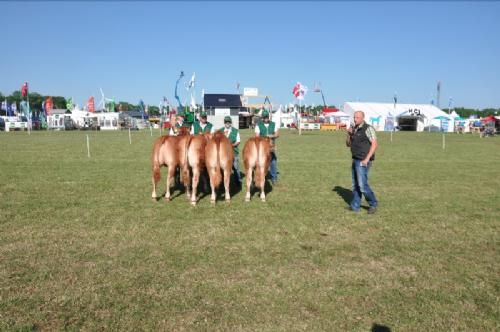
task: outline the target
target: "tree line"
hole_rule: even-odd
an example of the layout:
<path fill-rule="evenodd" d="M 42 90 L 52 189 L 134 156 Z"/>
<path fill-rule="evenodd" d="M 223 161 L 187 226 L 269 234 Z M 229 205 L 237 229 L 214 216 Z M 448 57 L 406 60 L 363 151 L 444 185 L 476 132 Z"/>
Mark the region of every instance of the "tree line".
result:
<path fill-rule="evenodd" d="M 60 96 L 48 95 L 43 95 L 39 93 L 30 91 L 29 96 L 30 110 L 35 113 L 41 112 L 43 109 L 42 105 L 44 101 L 46 101 L 47 97 L 52 97 L 53 105 L 53 109 L 67 109 L 67 104 L 68 100 L 64 97 Z M 20 110 L 20 105 L 21 101 L 26 100 L 22 95 L 20 90 L 15 90 L 12 94 L 8 95 L 3 95 L 0 91 L 0 102 L 4 102 L 6 100 L 9 105 L 14 104 L 15 102 L 17 110 Z M 140 106 L 129 103 L 125 101 L 121 101 L 115 104 L 115 112 L 123 111 L 127 112 L 128 111 L 140 110 Z M 149 114 L 159 114 L 159 110 L 158 106 L 148 106 L 148 110 Z"/>
<path fill-rule="evenodd" d="M 460 107 L 455 107 L 450 110 L 454 111 L 462 117 L 467 118 L 473 115 L 480 117 L 484 117 L 490 115 L 496 115 L 500 114 L 500 108 L 495 108 L 475 109 Z M 42 95 L 36 92 L 29 92 L 30 108 L 33 112 L 42 112 L 42 105 L 48 96 L 46 95 Z M 9 105 L 15 103 L 18 110 L 20 109 L 20 102 L 25 99 L 21 94 L 21 90 L 16 90 L 10 95 L 4 96 L 0 91 L 0 101 L 2 102 L 6 100 Z M 126 112 L 129 111 L 139 110 L 141 106 L 124 101 L 120 101 L 115 104 L 115 112 L 122 111 Z M 52 98 L 54 109 L 66 109 L 67 99 L 61 96 L 50 96 Z M 319 105 L 315 106 L 309 106 L 301 105 L 300 109 L 302 112 L 306 112 L 312 115 L 318 115 L 324 107 Z M 148 111 L 149 115 L 157 116 L 160 114 L 160 110 L 158 106 L 148 105 Z M 449 113 L 448 108 L 442 108 L 444 112 Z M 328 107 L 336 107 L 332 105 Z M 299 105 L 296 105 L 298 110 Z M 257 112 L 260 110 L 254 110 Z"/>

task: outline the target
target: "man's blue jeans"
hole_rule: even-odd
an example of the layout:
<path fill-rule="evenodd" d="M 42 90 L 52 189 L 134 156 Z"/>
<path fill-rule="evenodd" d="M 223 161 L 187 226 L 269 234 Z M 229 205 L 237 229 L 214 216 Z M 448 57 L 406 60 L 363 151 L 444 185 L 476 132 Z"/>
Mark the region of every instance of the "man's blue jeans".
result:
<path fill-rule="evenodd" d="M 353 198 L 350 204 L 351 209 L 354 211 L 359 211 L 361 204 L 362 195 L 364 195 L 370 207 L 377 207 L 378 202 L 375 196 L 368 183 L 368 176 L 369 170 L 372 164 L 370 160 L 367 166 L 361 166 L 361 160 L 352 159 L 352 186 Z"/>
<path fill-rule="evenodd" d="M 241 183 L 241 177 L 239 165 L 239 155 L 234 154 L 233 165 L 233 172 L 234 178 L 237 184 L 240 185 Z"/>
<path fill-rule="evenodd" d="M 275 152 L 273 150 L 271 153 L 271 160 L 269 170 L 270 176 L 273 183 L 277 182 L 278 178 L 277 173 L 277 157 Z"/>

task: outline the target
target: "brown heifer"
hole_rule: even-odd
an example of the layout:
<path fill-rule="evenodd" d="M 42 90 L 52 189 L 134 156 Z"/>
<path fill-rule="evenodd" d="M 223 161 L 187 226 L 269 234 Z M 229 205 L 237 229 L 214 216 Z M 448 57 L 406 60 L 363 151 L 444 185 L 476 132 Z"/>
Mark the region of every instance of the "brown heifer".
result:
<path fill-rule="evenodd" d="M 211 191 L 211 203 L 215 203 L 216 199 L 215 189 L 221 184 L 221 170 L 223 171 L 224 177 L 225 198 L 226 202 L 230 202 L 230 194 L 229 190 L 230 184 L 230 178 L 232 170 L 233 158 L 234 158 L 232 145 L 229 139 L 221 131 L 217 131 L 208 142 L 205 151 L 206 165 L 210 179 Z"/>
<path fill-rule="evenodd" d="M 250 190 L 252 182 L 252 174 L 255 169 L 255 186 L 261 190 L 260 198 L 265 203 L 265 194 L 264 190 L 265 182 L 265 178 L 270 164 L 271 156 L 271 146 L 270 139 L 266 137 L 253 137 L 246 142 L 243 151 L 243 159 L 246 172 L 246 185 L 247 189 L 246 194 L 245 201 L 250 201 Z"/>
<path fill-rule="evenodd" d="M 179 142 L 182 141 L 184 142 L 186 138 L 189 138 L 189 132 L 187 128 L 185 129 L 181 129 L 179 133 L 182 136 L 161 136 L 154 143 L 151 157 L 152 167 L 152 183 L 153 185 L 152 198 L 156 200 L 156 186 L 161 177 L 160 166 L 167 166 L 168 170 L 166 185 L 165 199 L 170 200 L 171 196 L 170 190 L 176 170 L 179 165 L 180 160 L 179 155 Z"/>
<path fill-rule="evenodd" d="M 209 133 L 204 133 L 193 136 L 191 136 L 185 151 L 185 157 L 182 169 L 184 183 L 187 189 L 187 193 L 188 197 L 191 196 L 191 204 L 196 206 L 197 200 L 197 189 L 200 177 L 205 168 L 205 148 L 210 135 Z M 192 179 L 191 186 L 189 186 L 190 174 L 189 170 L 190 168 L 193 176 Z M 189 192 L 189 187 L 191 187 L 191 195 Z"/>

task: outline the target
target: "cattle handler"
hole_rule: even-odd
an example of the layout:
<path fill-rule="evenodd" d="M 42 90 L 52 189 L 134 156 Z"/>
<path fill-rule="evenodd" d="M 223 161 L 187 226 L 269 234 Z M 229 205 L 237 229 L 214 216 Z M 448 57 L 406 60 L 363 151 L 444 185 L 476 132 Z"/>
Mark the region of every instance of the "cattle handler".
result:
<path fill-rule="evenodd" d="M 279 136 L 279 130 L 276 126 L 275 122 L 271 121 L 270 122 L 269 111 L 263 110 L 261 116 L 263 120 L 259 121 L 255 127 L 255 137 L 267 137 L 271 138 L 271 154 L 270 171 L 271 181 L 273 185 L 277 183 L 278 179 L 277 158 L 275 146 L 275 141 Z"/>

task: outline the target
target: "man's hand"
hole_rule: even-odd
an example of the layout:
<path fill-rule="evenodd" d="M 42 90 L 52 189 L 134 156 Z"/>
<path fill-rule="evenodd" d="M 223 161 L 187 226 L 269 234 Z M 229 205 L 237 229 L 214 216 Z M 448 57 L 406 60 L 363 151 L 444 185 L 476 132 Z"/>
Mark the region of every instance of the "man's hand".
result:
<path fill-rule="evenodd" d="M 369 159 L 365 159 L 361 161 L 361 166 L 367 167 L 369 162 Z"/>

